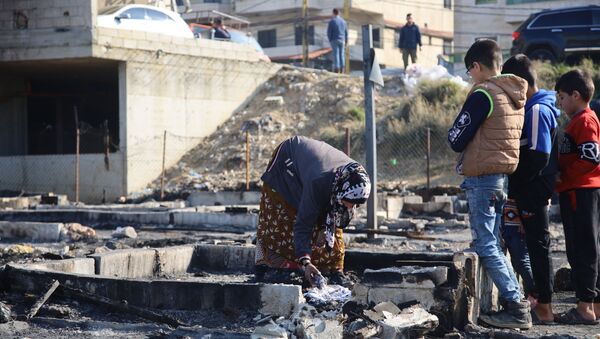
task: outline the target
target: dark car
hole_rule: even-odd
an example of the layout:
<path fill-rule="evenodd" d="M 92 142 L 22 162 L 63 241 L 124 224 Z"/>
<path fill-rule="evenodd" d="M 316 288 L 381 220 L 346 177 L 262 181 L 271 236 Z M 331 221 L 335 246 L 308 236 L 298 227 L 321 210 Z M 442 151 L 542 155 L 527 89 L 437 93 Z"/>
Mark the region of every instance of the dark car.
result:
<path fill-rule="evenodd" d="M 533 14 L 517 28 L 513 35 L 513 44 L 511 50 L 511 56 L 522 52 L 533 59 L 553 61 L 564 60 L 570 56 L 593 55 L 600 55 L 600 6 L 590 5 L 591 6 L 565 8 L 550 10 L 546 10 Z"/>

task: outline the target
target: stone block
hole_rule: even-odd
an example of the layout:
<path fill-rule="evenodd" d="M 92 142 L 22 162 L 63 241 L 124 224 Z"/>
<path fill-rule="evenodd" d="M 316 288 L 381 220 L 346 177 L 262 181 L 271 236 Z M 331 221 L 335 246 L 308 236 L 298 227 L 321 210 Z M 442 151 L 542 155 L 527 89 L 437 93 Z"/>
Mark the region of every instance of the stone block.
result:
<path fill-rule="evenodd" d="M 131 250 L 120 250 L 99 254 L 89 256 L 95 260 L 95 274 L 109 277 L 130 278 L 146 278 L 151 277 L 155 274 L 156 266 L 156 251 L 153 249 L 135 249 Z"/>
<path fill-rule="evenodd" d="M 427 310 L 431 309 L 435 304 L 434 289 L 414 288 L 415 289 L 407 288 L 399 288 L 395 286 L 389 287 L 382 286 L 380 287 L 370 287 L 368 293 L 367 302 L 376 304 L 388 301 L 397 304 L 405 303 L 411 301 L 417 301 Z"/>
<path fill-rule="evenodd" d="M 217 226 L 228 226 L 239 227 L 241 231 L 246 229 L 251 230 L 256 228 L 258 221 L 258 215 L 254 214 L 241 214 L 219 213 L 176 212 L 175 212 L 173 214 L 174 225 L 183 226 L 206 226 L 210 225 Z"/>
<path fill-rule="evenodd" d="M 76 258 L 72 259 L 68 259 L 51 261 L 27 265 L 28 268 L 62 272 L 66 273 L 81 274 L 87 274 L 91 275 L 95 274 L 95 260 L 91 258 Z"/>
<path fill-rule="evenodd" d="M 202 244 L 196 246 L 196 248 L 192 264 L 193 267 L 199 269 L 226 270 L 233 270 L 249 272 L 253 270 L 255 261 L 255 246 L 234 246 L 208 245 Z"/>
<path fill-rule="evenodd" d="M 263 314 L 268 314 L 288 317 L 298 305 L 305 302 L 302 292 L 301 286 L 295 285 L 273 284 L 267 284 L 262 286 L 260 290 L 261 300 L 261 307 L 258 311 Z"/>
<path fill-rule="evenodd" d="M 255 205 L 260 203 L 260 192 L 256 191 L 229 192 L 225 191 L 215 192 L 195 191 L 188 196 L 187 201 L 190 206 L 222 205 Z"/>
<path fill-rule="evenodd" d="M 442 213 L 453 214 L 454 211 L 452 202 L 438 202 L 416 203 L 408 203 L 405 201 L 402 212 L 409 215 L 417 215 L 437 213 Z"/>
<path fill-rule="evenodd" d="M 363 282 L 374 284 L 397 284 L 400 288 L 403 284 L 412 288 L 433 288 L 441 285 L 447 282 L 448 276 L 448 267 L 442 266 L 429 267 L 411 266 L 405 266 L 401 267 L 390 267 L 377 270 L 367 269 L 364 271 Z"/>
<path fill-rule="evenodd" d="M 424 336 L 424 334 L 433 330 L 439 325 L 439 319 L 434 315 L 429 313 L 419 306 L 412 306 L 412 307 L 402 310 L 400 314 L 395 315 L 377 322 L 382 327 L 378 337 L 382 339 L 397 339 L 420 338 Z"/>
<path fill-rule="evenodd" d="M 413 203 L 411 204 L 423 203 L 423 200 L 421 196 L 417 195 L 409 195 L 411 196 L 406 196 L 402 197 L 405 204 L 406 203 Z"/>
<path fill-rule="evenodd" d="M 404 202 L 404 198 L 399 196 L 388 196 L 385 198 L 385 202 L 387 217 L 389 219 L 395 219 L 399 218 L 403 207 Z"/>
<path fill-rule="evenodd" d="M 52 223 L 30 222 L 18 222 L 0 221 L 0 238 L 5 239 L 7 238 L 12 239 L 26 239 L 32 241 L 44 241 L 55 242 L 60 241 L 61 233 L 63 227 L 63 223 Z"/>
<path fill-rule="evenodd" d="M 191 265 L 195 251 L 195 246 L 191 245 L 185 245 L 183 246 L 178 246 L 156 249 L 158 257 L 158 270 L 157 274 L 175 275 L 184 273 L 188 271 Z"/>

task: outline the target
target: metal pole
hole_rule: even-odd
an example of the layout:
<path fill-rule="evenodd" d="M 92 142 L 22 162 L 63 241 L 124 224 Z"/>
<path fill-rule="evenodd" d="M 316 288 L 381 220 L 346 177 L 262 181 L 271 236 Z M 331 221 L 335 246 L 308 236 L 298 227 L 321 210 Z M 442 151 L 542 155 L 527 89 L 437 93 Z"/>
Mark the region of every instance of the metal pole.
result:
<path fill-rule="evenodd" d="M 350 73 L 350 50 L 349 45 L 347 42 L 345 45 L 345 73 L 348 74 Z M 349 26 L 350 20 L 350 0 L 344 0 L 344 18 L 348 26 Z"/>
<path fill-rule="evenodd" d="M 362 25 L 363 54 L 364 84 L 365 112 L 366 121 L 365 132 L 366 158 L 367 171 L 370 177 L 372 188 L 371 193 L 367 202 L 367 229 L 377 230 L 377 219 L 376 215 L 377 207 L 377 178 L 376 147 L 375 105 L 374 94 L 374 84 L 369 80 L 372 66 L 372 53 L 373 49 L 372 32 L 372 25 Z M 369 239 L 375 238 L 375 234 L 368 234 Z"/>
<path fill-rule="evenodd" d="M 350 136 L 349 129 L 347 126 L 345 129 L 345 151 L 346 155 L 350 156 Z"/>
<path fill-rule="evenodd" d="M 308 0 L 303 0 L 302 14 L 303 18 L 302 40 L 303 44 L 303 65 L 304 67 L 308 67 L 309 48 L 308 33 Z"/>
<path fill-rule="evenodd" d="M 78 111 L 77 106 L 74 106 L 74 113 L 76 133 L 76 148 L 75 152 L 76 156 L 75 173 L 75 201 L 78 205 L 80 198 L 80 129 L 78 115 Z"/>
<path fill-rule="evenodd" d="M 165 173 L 166 153 L 166 144 L 167 132 L 165 129 L 163 136 L 163 142 L 162 163 L 161 179 L 160 186 L 160 200 L 162 201 L 164 198 L 164 193 Z"/>
<path fill-rule="evenodd" d="M 426 144 L 426 148 L 427 170 L 427 189 L 429 192 L 430 188 L 430 168 L 431 148 L 431 129 L 427 127 Z"/>
<path fill-rule="evenodd" d="M 249 130 L 246 130 L 246 190 L 249 191 L 250 189 L 250 145 Z"/>

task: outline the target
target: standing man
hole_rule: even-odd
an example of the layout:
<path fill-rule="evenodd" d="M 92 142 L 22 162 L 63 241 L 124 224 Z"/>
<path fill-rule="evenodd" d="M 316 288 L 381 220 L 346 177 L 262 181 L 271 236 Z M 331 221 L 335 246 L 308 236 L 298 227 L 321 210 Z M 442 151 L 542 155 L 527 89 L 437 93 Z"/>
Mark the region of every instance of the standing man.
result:
<path fill-rule="evenodd" d="M 333 8 L 333 18 L 328 22 L 327 35 L 332 48 L 333 56 L 333 71 L 337 73 L 343 73 L 345 66 L 345 45 L 348 41 L 348 36 L 347 25 L 344 19 L 340 17 L 338 9 Z"/>
<path fill-rule="evenodd" d="M 408 65 L 408 58 L 410 54 L 412 64 L 416 63 L 417 57 L 417 53 L 416 49 L 418 44 L 420 52 L 422 45 L 421 40 L 421 36 L 419 28 L 414 22 L 411 13 L 408 13 L 406 17 L 407 23 L 400 29 L 399 46 L 402 53 L 404 68 L 406 69 Z"/>

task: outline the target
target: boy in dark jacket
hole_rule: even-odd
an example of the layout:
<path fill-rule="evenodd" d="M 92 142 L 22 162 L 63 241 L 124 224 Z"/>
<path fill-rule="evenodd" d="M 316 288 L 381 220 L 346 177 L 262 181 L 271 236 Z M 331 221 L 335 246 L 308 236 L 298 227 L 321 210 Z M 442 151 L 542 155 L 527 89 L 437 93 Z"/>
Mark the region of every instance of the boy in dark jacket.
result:
<path fill-rule="evenodd" d="M 523 54 L 519 54 L 508 59 L 503 66 L 502 74 L 513 74 L 526 80 L 528 84 L 524 126 L 521 138 L 519 163 L 515 172 L 509 176 L 508 198 L 516 200 L 517 214 L 521 220 L 525 233 L 526 248 L 511 248 L 511 245 L 517 247 L 522 246 L 520 242 L 510 242 L 505 240 L 514 262 L 523 263 L 524 255 L 520 259 L 518 254 L 529 254 L 535 286 L 533 292 L 539 301 L 532 314 L 534 323 L 542 323 L 553 322 L 554 316 L 552 311 L 553 271 L 550 249 L 550 242 L 548 208 L 549 201 L 554 190 L 555 179 L 558 169 L 556 158 L 556 144 L 555 140 L 560 112 L 555 106 L 556 92 L 538 89 L 536 82 L 536 73 L 528 57 Z M 509 231 L 505 228 L 504 233 L 510 236 Z"/>
<path fill-rule="evenodd" d="M 556 83 L 560 105 L 563 111 L 571 119 L 565 130 L 559 150 L 559 163 L 560 178 L 555 189 L 559 192 L 561 217 L 564 229 L 567 257 L 572 270 L 571 275 L 578 301 L 576 307 L 559 316 L 557 320 L 561 323 L 595 325 L 600 317 L 600 282 L 598 278 L 600 262 L 599 234 L 600 202 L 600 123 L 594 111 L 590 110 L 589 103 L 594 91 L 594 86 L 590 76 L 580 70 L 573 70 L 562 75 Z"/>

